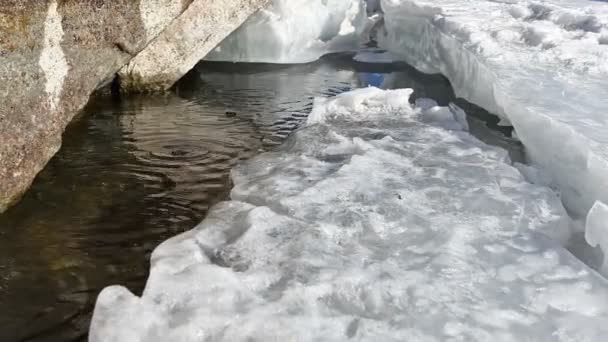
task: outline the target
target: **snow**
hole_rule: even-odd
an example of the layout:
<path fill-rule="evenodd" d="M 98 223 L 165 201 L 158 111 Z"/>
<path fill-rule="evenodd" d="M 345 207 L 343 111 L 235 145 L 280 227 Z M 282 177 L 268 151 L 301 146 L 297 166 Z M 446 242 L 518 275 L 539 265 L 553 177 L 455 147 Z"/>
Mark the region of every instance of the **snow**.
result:
<path fill-rule="evenodd" d="M 247 20 L 245 24 L 230 35 L 214 50 L 204 59 L 214 61 L 283 63 L 304 63 L 314 61 L 323 55 L 334 52 L 354 51 L 358 49 L 365 31 L 369 30 L 368 25 L 372 25 L 373 21 L 368 20 L 366 12 L 366 3 L 362 0 L 273 0 L 269 8 L 261 10 Z"/>
<path fill-rule="evenodd" d="M 526 147 L 526 151 L 532 164 L 545 172 L 559 187 L 565 205 L 576 218 L 583 218 L 597 200 L 608 203 L 608 50 L 606 43 L 608 27 L 608 2 L 586 0 L 558 0 L 536 1 L 517 0 L 501 1 L 479 0 L 382 0 L 385 24 L 385 34 L 380 34 L 380 46 L 422 71 L 430 73 L 441 73 L 448 77 L 458 95 L 502 117 L 503 122 L 512 124 L 518 137 Z"/>
<path fill-rule="evenodd" d="M 232 200 L 215 206 L 197 228 L 164 242 L 151 256 L 151 273 L 141 299 L 119 286 L 105 288 L 98 298 L 90 331 L 90 341 L 346 341 L 602 341 L 608 333 L 608 282 L 560 247 L 569 237 L 568 219 L 557 195 L 548 188 L 528 183 L 510 163 L 506 150 L 484 144 L 467 133 L 459 107 L 439 107 L 429 98 L 409 104 L 410 89 L 387 90 L 366 87 L 331 98 L 317 98 L 306 125 L 294 133 L 277 151 L 262 154 L 234 169 Z"/>

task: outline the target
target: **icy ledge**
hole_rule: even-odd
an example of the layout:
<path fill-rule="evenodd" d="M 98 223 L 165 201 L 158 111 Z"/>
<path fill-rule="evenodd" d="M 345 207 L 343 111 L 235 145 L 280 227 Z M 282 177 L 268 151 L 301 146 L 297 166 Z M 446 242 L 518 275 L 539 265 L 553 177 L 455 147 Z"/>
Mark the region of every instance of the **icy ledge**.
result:
<path fill-rule="evenodd" d="M 269 8 L 262 10 L 248 19 L 243 26 L 235 31 L 204 59 L 212 61 L 280 63 L 305 63 L 315 61 L 323 55 L 330 53 L 357 50 L 360 45 L 360 41 L 373 23 L 367 18 L 365 1 L 361 0 L 273 0 Z"/>
<path fill-rule="evenodd" d="M 549 173 L 560 188 L 565 205 L 579 218 L 583 218 L 596 200 L 608 202 L 608 3 L 588 0 L 510 1 L 473 0 L 464 2 L 459 0 L 382 0 L 385 15 L 386 35 L 382 37 L 382 46 L 424 72 L 440 72 L 449 78 L 458 95 L 495 113 L 514 126 L 517 135 L 525 145 L 532 162 Z"/>
<path fill-rule="evenodd" d="M 436 107 L 432 100 L 418 100 L 416 108 L 407 103 L 411 90 L 384 91 L 369 87 L 327 99 L 317 99 L 306 127 L 297 131 L 280 151 L 263 154 L 234 170 L 232 200 L 214 207 L 205 221 L 191 231 L 166 241 L 153 252 L 150 278 L 141 299 L 122 287 L 108 287 L 98 297 L 90 333 L 90 341 L 343 341 L 348 339 L 365 341 L 603 341 L 608 333 L 608 283 L 564 250 L 555 240 L 564 241 L 568 236 L 566 213 L 552 190 L 527 183 L 516 169 L 510 166 L 506 151 L 486 145 L 467 133 L 461 109 Z"/>

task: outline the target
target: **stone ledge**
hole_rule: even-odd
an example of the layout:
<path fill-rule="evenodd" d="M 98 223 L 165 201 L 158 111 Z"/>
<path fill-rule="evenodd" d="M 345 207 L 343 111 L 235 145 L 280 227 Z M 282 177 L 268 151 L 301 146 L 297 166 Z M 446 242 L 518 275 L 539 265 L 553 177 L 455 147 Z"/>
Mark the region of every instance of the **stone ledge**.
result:
<path fill-rule="evenodd" d="M 251 15 L 261 8 L 266 6 L 271 0 L 231 0 L 217 1 L 195 0 L 191 5 L 126 66 L 119 73 L 121 89 L 126 92 L 154 92 L 167 90 L 189 71 L 227 36 L 236 29 Z"/>

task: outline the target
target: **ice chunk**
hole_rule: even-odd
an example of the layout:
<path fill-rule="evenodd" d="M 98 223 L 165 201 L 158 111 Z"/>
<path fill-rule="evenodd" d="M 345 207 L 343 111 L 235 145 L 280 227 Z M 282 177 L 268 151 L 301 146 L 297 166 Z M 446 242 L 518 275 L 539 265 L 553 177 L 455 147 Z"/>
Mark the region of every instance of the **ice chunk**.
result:
<path fill-rule="evenodd" d="M 122 326 L 124 318 L 128 317 L 137 318 L 130 320 L 131 329 L 127 330 L 116 330 L 108 329 L 100 331 L 92 329 L 89 335 L 89 341 L 145 341 L 145 336 L 141 336 L 141 332 L 165 328 L 166 322 L 162 314 L 153 308 L 149 309 L 145 307 L 146 303 L 140 300 L 127 289 L 121 286 L 112 286 L 104 289 L 100 294 L 95 308 L 96 312 L 97 324 L 104 326 Z"/>
<path fill-rule="evenodd" d="M 243 25 L 229 36 L 214 50 L 204 59 L 214 61 L 284 63 L 304 63 L 313 61 L 327 53 L 357 50 L 363 40 L 367 39 L 363 34 L 371 23 L 367 20 L 365 0 L 274 0 L 269 8 L 261 10 L 248 19 Z"/>
<path fill-rule="evenodd" d="M 562 248 L 555 240 L 566 240 L 567 217 L 557 195 L 549 189 L 528 183 L 509 163 L 506 151 L 486 145 L 464 131 L 445 130 L 436 122 L 423 122 L 422 109 L 409 105 L 410 90 L 383 91 L 370 87 L 327 99 L 317 99 L 310 120 L 279 149 L 254 158 L 233 170 L 232 200 L 213 207 L 206 219 L 196 229 L 162 243 L 152 255 L 150 276 L 141 299 L 132 296 L 119 287 L 102 291 L 93 316 L 90 338 L 92 342 L 113 341 L 342 341 L 350 339 L 362 341 L 603 341 L 608 331 L 608 283 Z"/>
<path fill-rule="evenodd" d="M 386 33 L 379 36 L 380 47 L 389 50 L 394 56 L 427 73 L 441 73 L 448 77 L 458 95 L 500 116 L 502 122 L 513 126 L 531 161 L 549 175 L 559 187 L 565 204 L 578 218 L 583 218 L 596 200 L 608 203 L 608 95 L 608 46 L 606 42 L 608 27 L 608 2 L 581 0 L 549 0 L 540 2 L 523 0 L 496 1 L 488 0 L 382 0 Z"/>
<path fill-rule="evenodd" d="M 600 271 L 604 276 L 608 276 L 608 205 L 598 201 L 595 204 L 589 212 L 587 218 L 585 226 L 585 239 L 593 247 L 599 246 L 604 254 L 604 259 Z"/>
<path fill-rule="evenodd" d="M 335 98 L 315 98 L 313 109 L 310 114 L 307 121 L 308 125 L 343 119 L 350 121 L 368 121 L 376 119 L 379 116 L 385 117 L 389 114 L 395 117 L 405 117 L 415 115 L 415 110 L 409 105 L 409 98 L 412 93 L 412 89 L 399 89 L 382 91 L 374 87 L 369 87 L 351 91 L 343 94 Z"/>

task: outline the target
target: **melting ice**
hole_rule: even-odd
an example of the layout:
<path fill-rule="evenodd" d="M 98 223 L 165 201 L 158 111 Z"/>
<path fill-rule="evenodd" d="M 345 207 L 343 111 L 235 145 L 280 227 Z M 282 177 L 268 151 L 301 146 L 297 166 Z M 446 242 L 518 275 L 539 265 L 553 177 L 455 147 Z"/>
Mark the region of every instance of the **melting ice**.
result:
<path fill-rule="evenodd" d="M 603 341 L 608 332 L 608 283 L 560 246 L 570 237 L 566 214 L 557 195 L 551 189 L 526 182 L 502 149 L 486 145 L 467 133 L 462 110 L 455 106 L 439 107 L 429 98 L 409 104 L 410 89 L 386 91 L 368 87 L 331 98 L 317 98 L 306 126 L 300 129 L 277 151 L 263 154 L 234 169 L 232 200 L 217 205 L 197 228 L 164 242 L 152 255 L 150 276 L 141 299 L 122 287 L 109 287 L 99 295 L 90 333 L 90 341 L 342 341 L 347 340 L 390 341 Z"/>
<path fill-rule="evenodd" d="M 228 37 L 204 59 L 215 61 L 282 63 L 304 63 L 316 60 L 323 55 L 334 52 L 353 51 L 357 50 L 365 34 L 372 22 L 367 19 L 365 0 L 273 0 L 268 9 L 261 10 L 248 19 L 243 26 Z"/>

